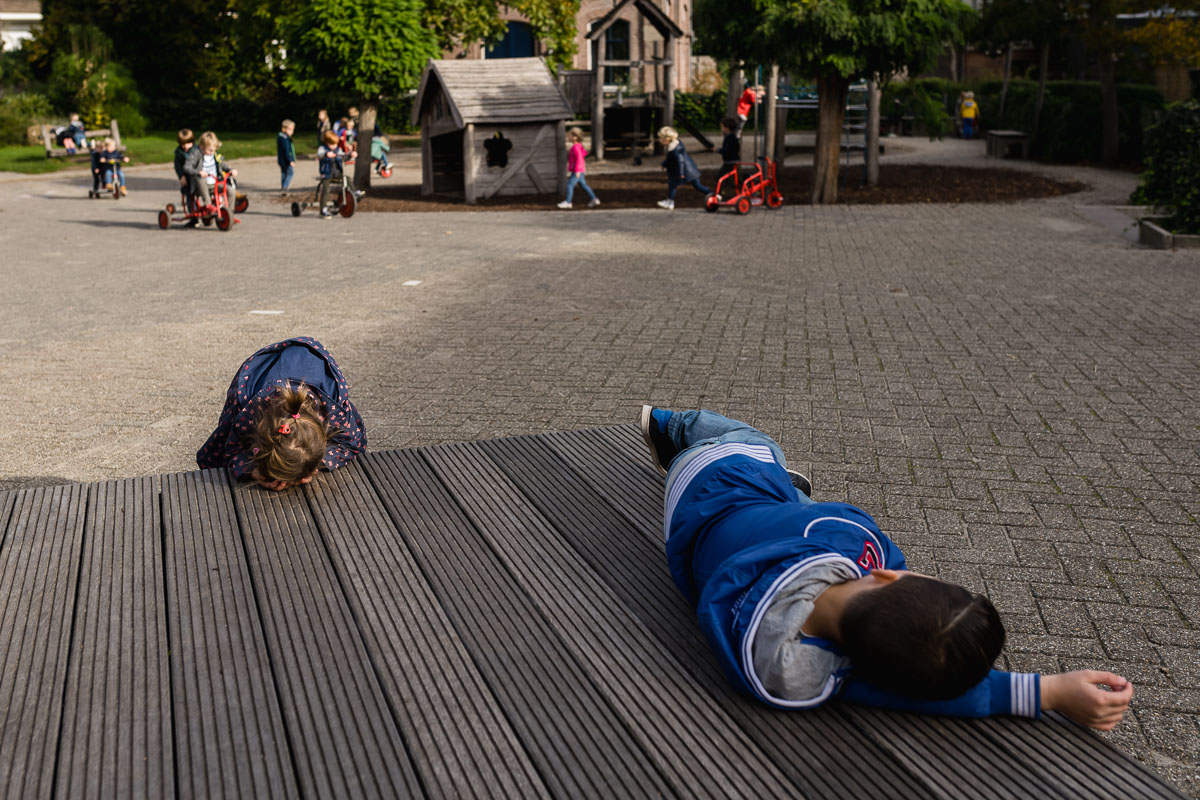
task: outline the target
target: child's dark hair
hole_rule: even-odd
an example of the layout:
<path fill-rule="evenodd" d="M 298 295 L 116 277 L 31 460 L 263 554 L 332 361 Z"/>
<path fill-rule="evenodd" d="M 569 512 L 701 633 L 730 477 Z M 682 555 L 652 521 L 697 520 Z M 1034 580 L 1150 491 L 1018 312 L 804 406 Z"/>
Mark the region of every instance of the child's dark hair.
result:
<path fill-rule="evenodd" d="M 192 130 L 187 128 L 183 128 L 178 131 L 177 138 L 178 144 L 182 145 L 194 142 L 194 136 Z"/>
<path fill-rule="evenodd" d="M 735 117 L 727 116 L 721 120 L 721 125 L 728 130 L 733 131 L 737 129 L 738 121 Z"/>
<path fill-rule="evenodd" d="M 334 434 L 321 414 L 321 401 L 311 390 L 301 384 L 285 384 L 276 389 L 262 407 L 250 436 L 254 465 L 259 475 L 266 479 L 295 483 L 315 473 L 325 455 L 327 444 Z"/>
<path fill-rule="evenodd" d="M 985 596 L 973 594 L 963 587 L 927 577 L 909 574 L 877 589 L 860 592 L 848 601 L 840 622 L 843 649 L 853 664 L 854 676 L 888 692 L 923 700 L 947 700 L 960 696 L 984 678 L 999 655 L 1005 640 L 1005 631 L 995 607 Z"/>

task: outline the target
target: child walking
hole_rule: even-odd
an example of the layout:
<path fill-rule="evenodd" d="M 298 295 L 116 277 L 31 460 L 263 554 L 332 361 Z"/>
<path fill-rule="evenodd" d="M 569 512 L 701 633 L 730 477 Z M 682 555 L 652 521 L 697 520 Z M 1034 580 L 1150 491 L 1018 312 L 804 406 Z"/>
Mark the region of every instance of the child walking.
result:
<path fill-rule="evenodd" d="M 362 419 L 349 398 L 347 384 L 336 362 L 318 341 L 310 337 L 297 337 L 270 345 L 257 351 L 241 365 L 229 388 L 217 427 L 195 456 L 199 468 L 230 468 L 237 478 L 251 478 L 263 486 L 276 491 L 310 482 L 317 469 L 333 470 L 345 465 L 365 450 L 367 441 Z"/>
<path fill-rule="evenodd" d="M 285 195 L 294 176 L 294 167 L 296 159 L 292 137 L 295 129 L 295 122 L 286 118 L 281 124 L 281 131 L 277 136 L 277 162 L 281 170 L 281 195 Z"/>
<path fill-rule="evenodd" d="M 657 133 L 658 140 L 666 150 L 666 157 L 662 163 L 667 172 L 668 182 L 668 198 L 657 202 L 657 206 L 670 210 L 674 210 L 676 189 L 682 184 L 688 183 L 704 195 L 710 194 L 710 190 L 700 182 L 700 171 L 695 162 L 686 151 L 675 129 L 664 125 Z"/>
<path fill-rule="evenodd" d="M 588 206 L 593 207 L 599 206 L 600 202 L 584 177 L 585 169 L 586 149 L 582 143 L 583 133 L 579 127 L 573 127 L 568 133 L 567 169 L 569 174 L 565 199 L 556 206 L 561 209 L 571 209 L 574 190 L 580 184 L 590 198 Z"/>

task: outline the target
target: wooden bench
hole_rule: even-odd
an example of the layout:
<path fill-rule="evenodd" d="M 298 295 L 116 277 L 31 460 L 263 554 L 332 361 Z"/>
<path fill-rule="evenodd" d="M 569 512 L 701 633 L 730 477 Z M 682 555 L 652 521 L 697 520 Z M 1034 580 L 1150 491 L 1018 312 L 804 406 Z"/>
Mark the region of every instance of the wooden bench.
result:
<path fill-rule="evenodd" d="M 663 479 L 652 469 L 633 425 L 369 454 L 292 492 L 272 493 L 216 470 L 0 492 L 0 657 L 10 670 L 0 689 L 0 795 L 8 797 L 480 797 L 655 797 L 960 798 L 964 797 L 1183 798 L 1181 794 L 1101 738 L 1060 718 L 957 720 L 892 713 L 834 702 L 814 711 L 780 713 L 736 694 L 722 676 L 690 609 L 667 574 L 662 542 Z"/>
<path fill-rule="evenodd" d="M 59 146 L 51 125 L 42 124 L 41 130 L 44 147 L 48 158 L 73 156 L 88 156 L 88 151 L 86 147 L 80 148 L 73 154 L 64 147 Z M 121 149 L 121 139 L 117 119 L 112 119 L 109 128 L 104 129 L 84 130 L 85 137 L 89 140 L 96 138 L 105 138 L 110 137 L 114 139 L 118 148 Z"/>
<path fill-rule="evenodd" d="M 1027 160 L 1030 140 L 1030 136 L 1024 132 L 1013 130 L 989 130 L 986 134 L 986 149 L 987 155 L 1002 158 L 1009 157 L 1011 150 L 1014 146 L 1020 148 L 1020 158 Z"/>

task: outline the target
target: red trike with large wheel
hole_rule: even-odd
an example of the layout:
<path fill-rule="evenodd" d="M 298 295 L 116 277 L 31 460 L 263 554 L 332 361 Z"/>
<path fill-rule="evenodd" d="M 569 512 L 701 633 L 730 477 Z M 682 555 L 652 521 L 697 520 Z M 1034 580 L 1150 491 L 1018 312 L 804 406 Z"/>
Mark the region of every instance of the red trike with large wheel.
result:
<path fill-rule="evenodd" d="M 753 206 L 765 204 L 768 208 L 777 209 L 783 204 L 783 196 L 778 190 L 775 172 L 775 161 L 764 157 L 759 159 L 764 164 L 738 162 L 733 169 L 719 178 L 715 191 L 707 196 L 705 202 L 706 212 L 717 212 L 721 206 L 734 206 L 740 214 L 747 214 Z"/>
<path fill-rule="evenodd" d="M 190 223 L 193 227 L 198 220 L 206 226 L 215 224 L 220 231 L 227 231 L 241 221 L 233 217 L 229 200 L 227 175 L 220 173 L 211 189 L 212 206 L 201 207 L 199 198 L 185 189 L 181 193 L 181 204 L 178 209 L 173 203 L 168 203 L 164 210 L 158 211 L 158 224 L 161 229 L 167 229 L 172 221 Z M 249 205 L 243 196 L 236 196 L 236 189 L 233 210 L 242 211 Z M 172 217 L 177 210 L 182 211 L 182 215 Z"/>

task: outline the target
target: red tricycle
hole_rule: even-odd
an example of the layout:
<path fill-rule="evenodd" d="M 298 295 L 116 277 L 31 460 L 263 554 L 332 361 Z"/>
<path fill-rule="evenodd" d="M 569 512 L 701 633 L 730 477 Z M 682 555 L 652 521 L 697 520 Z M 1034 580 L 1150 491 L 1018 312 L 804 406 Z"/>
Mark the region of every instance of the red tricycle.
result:
<path fill-rule="evenodd" d="M 772 209 L 778 209 L 783 203 L 783 195 L 779 192 L 776 182 L 774 161 L 766 157 L 758 159 L 766 165 L 738 162 L 733 169 L 719 178 L 715 191 L 707 196 L 705 202 L 706 212 L 717 212 L 721 206 L 734 206 L 740 214 L 748 214 L 752 206 L 765 204 Z"/>
<path fill-rule="evenodd" d="M 206 208 L 200 205 L 199 198 L 186 189 L 181 191 L 181 204 L 178 210 L 183 212 L 181 216 L 171 217 L 177 210 L 175 204 L 169 202 L 163 210 L 158 211 L 158 224 L 161 229 L 167 229 L 172 221 L 186 222 L 193 227 L 198 220 L 208 227 L 215 222 L 218 230 L 227 231 L 240 221 L 232 216 L 227 188 L 228 182 L 227 176 L 222 173 L 216 177 L 216 182 L 211 188 L 212 205 Z M 234 211 L 244 211 L 248 206 L 248 200 L 235 194 Z"/>

